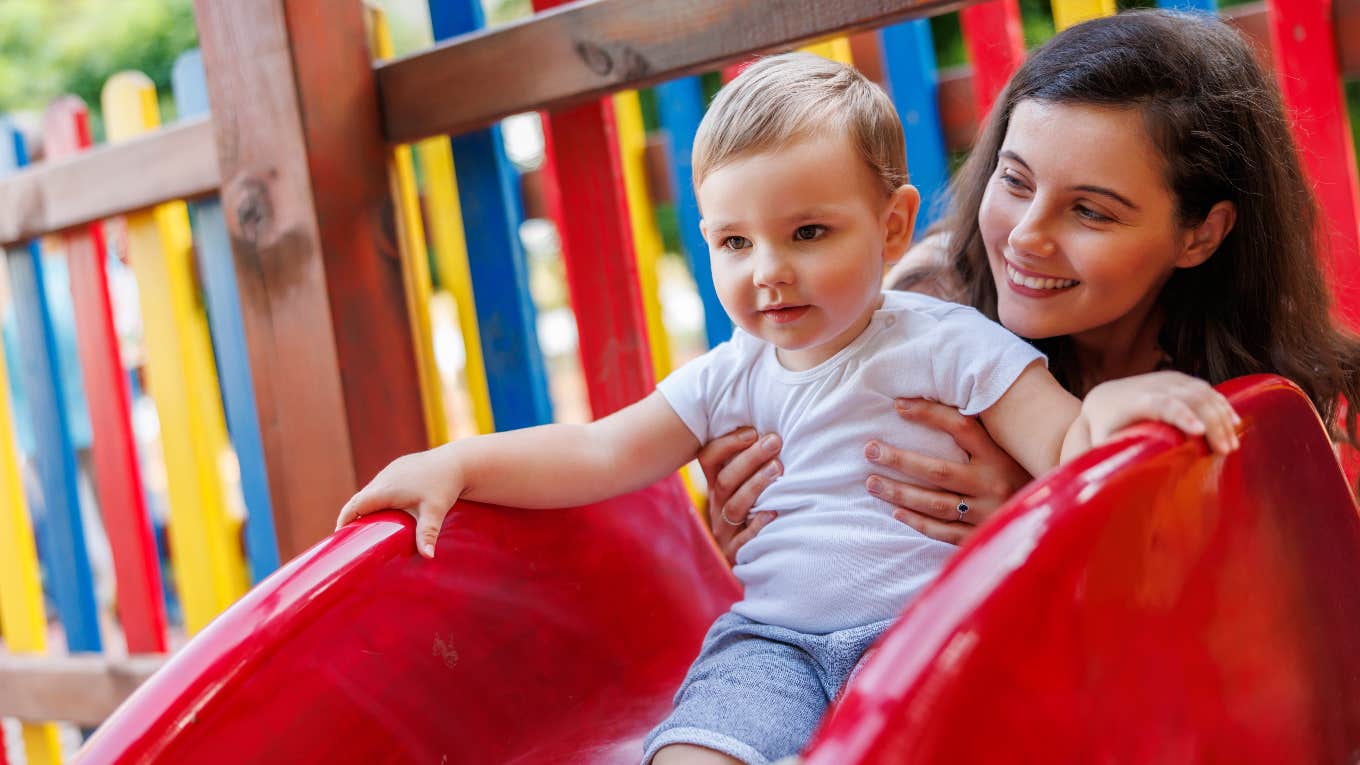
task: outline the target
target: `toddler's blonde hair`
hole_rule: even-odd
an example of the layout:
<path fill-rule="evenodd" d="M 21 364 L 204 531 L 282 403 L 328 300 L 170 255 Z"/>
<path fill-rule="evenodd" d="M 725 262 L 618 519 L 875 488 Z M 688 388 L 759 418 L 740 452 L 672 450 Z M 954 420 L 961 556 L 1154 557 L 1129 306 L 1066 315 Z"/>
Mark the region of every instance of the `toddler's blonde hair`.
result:
<path fill-rule="evenodd" d="M 752 64 L 718 93 L 697 129 L 692 158 L 693 183 L 697 190 L 708 174 L 742 155 L 760 152 L 813 135 L 846 135 L 880 180 L 887 195 L 908 182 L 903 131 L 896 110 L 885 91 L 853 68 L 814 54 L 795 52 L 766 57 Z"/>

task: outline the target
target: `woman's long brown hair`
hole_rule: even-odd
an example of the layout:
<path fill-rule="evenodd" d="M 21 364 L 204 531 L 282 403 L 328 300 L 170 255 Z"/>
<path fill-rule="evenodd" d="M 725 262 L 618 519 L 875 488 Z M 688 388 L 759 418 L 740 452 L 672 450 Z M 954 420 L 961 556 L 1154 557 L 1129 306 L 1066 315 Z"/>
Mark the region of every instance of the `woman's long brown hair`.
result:
<path fill-rule="evenodd" d="M 1136 11 L 1081 23 L 1057 35 L 1027 60 L 998 99 L 974 149 L 950 185 L 952 214 L 944 223 L 950 258 L 964 300 L 996 320 L 997 294 L 978 226 L 978 213 L 1015 106 L 1025 100 L 1138 108 L 1151 137 L 1166 159 L 1166 180 L 1177 201 L 1181 225 L 1201 223 L 1214 203 L 1228 199 L 1237 206 L 1236 224 L 1212 257 L 1198 267 L 1175 270 L 1158 300 L 1165 320 L 1158 339 L 1173 368 L 1215 384 L 1245 374 L 1267 372 L 1281 375 L 1300 385 L 1337 436 L 1339 401 L 1347 400 L 1344 437 L 1355 445 L 1360 339 L 1336 326 L 1318 253 L 1327 240 L 1273 80 L 1263 72 L 1247 43 L 1232 29 L 1210 16 L 1159 11 Z M 1048 356 L 1055 377 L 1080 396 L 1087 384 L 1068 336 L 1029 339 Z"/>

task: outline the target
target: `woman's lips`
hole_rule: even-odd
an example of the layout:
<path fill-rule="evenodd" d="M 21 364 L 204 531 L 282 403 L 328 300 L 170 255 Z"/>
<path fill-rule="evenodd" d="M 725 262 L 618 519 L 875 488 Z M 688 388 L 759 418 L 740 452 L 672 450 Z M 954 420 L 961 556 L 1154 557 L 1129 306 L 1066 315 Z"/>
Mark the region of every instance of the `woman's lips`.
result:
<path fill-rule="evenodd" d="M 1079 284 L 1076 280 L 1047 277 L 1018 269 L 1007 261 L 1004 265 L 1007 283 L 1011 290 L 1024 296 L 1043 298 L 1062 294 Z"/>
<path fill-rule="evenodd" d="M 765 317 L 778 324 L 785 324 L 795 321 L 803 316 L 808 310 L 810 306 L 806 305 L 798 306 L 782 306 L 774 308 L 761 309 L 760 313 Z"/>

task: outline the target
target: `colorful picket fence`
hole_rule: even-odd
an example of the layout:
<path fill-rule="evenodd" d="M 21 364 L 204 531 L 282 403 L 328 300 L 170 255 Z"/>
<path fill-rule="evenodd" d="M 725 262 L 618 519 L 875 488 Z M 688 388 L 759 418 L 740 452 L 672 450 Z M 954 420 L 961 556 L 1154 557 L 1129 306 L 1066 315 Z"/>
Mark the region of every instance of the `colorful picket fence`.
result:
<path fill-rule="evenodd" d="M 113 227 L 89 221 L 5 250 L 15 318 L 15 368 L 0 367 L 0 600 L 7 652 L 41 656 L 54 641 L 71 654 L 166 653 L 181 627 L 190 636 L 303 545 L 281 535 L 296 511 L 269 476 L 281 463 L 270 455 L 278 403 L 263 397 L 251 364 L 268 355 L 249 343 L 254 286 L 242 283 L 229 192 L 130 211 Z M 526 217 L 525 185 L 541 189 L 545 203 L 527 211 L 556 223 L 577 332 L 590 414 L 600 417 L 642 397 L 680 360 L 664 323 L 658 268 L 665 256 L 657 206 L 672 205 L 683 256 L 704 309 L 701 346 L 717 345 L 732 332 L 713 287 L 690 177 L 690 152 L 710 82 L 689 76 L 542 113 L 545 165 L 524 175 L 509 160 L 502 131 L 493 126 L 389 146 L 385 163 L 395 239 L 390 253 L 399 273 L 415 386 L 394 396 L 419 395 L 424 444 L 441 444 L 453 430 L 488 432 L 545 423 L 554 417 L 520 227 Z M 951 90 L 950 73 L 938 71 L 929 20 L 905 20 L 853 38 L 830 38 L 808 48 L 875 73 L 904 117 L 912 178 L 926 201 L 921 230 L 939 210 L 960 125 L 973 131 L 1025 54 L 1016 0 L 992 0 L 964 8 L 960 20 L 971 65 L 971 88 Z M 1335 37 L 1324 3 L 1284 3 L 1269 8 L 1270 44 L 1328 220 L 1340 312 L 1352 323 L 1360 319 L 1360 263 L 1355 164 L 1334 47 L 1315 43 Z M 113 249 L 124 250 L 137 288 L 145 357 L 141 372 L 157 413 L 168 519 L 156 517 L 133 423 L 134 375 L 119 344 L 109 283 Z M 73 397 L 88 408 L 90 483 L 111 554 L 118 622 L 101 624 L 87 535 L 91 514 L 81 509 L 81 446 L 73 441 Z M 145 75 L 123 72 L 107 82 L 102 105 L 110 145 L 158 131 L 157 96 Z M 447 381 L 437 368 L 430 300 L 440 290 L 453 296 L 465 359 L 459 384 L 470 403 L 471 423 L 450 422 Z M 70 97 L 52 103 L 41 126 L 45 161 L 74 158 L 93 148 L 85 105 Z M 202 58 L 192 51 L 175 65 L 173 95 L 181 121 L 211 118 Z M 433 38 L 440 42 L 485 28 L 480 1 L 429 0 Z M 21 743 L 29 762 L 60 762 L 55 726 L 25 719 Z M 31 154 L 18 125 L 0 121 L 0 177 L 20 172 Z M 1053 17 L 1059 28 L 1115 9 L 1109 0 L 1054 0 Z M 14 418 L 26 418 L 35 437 L 30 462 L 41 507 L 25 496 Z M 394 56 L 383 13 L 368 9 L 369 45 L 376 61 Z M 60 309 L 72 313 L 79 370 L 62 370 Z M 41 580 L 55 609 L 61 641 L 49 640 Z M 6 377 L 22 377 L 23 411 L 10 408 Z M 231 478 L 238 480 L 244 518 L 231 514 Z M 1177 7 L 1213 12 L 1212 2 L 1184 0 Z M 558 0 L 533 0 L 536 13 L 566 5 Z M 156 547 L 160 527 L 168 526 L 168 556 Z M 58 261 L 66 267 L 60 280 L 47 267 Z"/>

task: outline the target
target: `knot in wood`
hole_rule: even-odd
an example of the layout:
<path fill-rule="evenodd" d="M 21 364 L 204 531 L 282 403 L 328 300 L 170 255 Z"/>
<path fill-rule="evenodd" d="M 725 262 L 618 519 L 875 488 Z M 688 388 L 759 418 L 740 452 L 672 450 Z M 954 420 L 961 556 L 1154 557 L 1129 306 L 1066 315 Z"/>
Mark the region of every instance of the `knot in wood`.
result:
<path fill-rule="evenodd" d="M 582 41 L 577 43 L 576 48 L 578 54 L 582 60 L 591 71 L 600 76 L 607 76 L 612 72 L 614 65 L 612 56 L 601 46 L 594 43 Z"/>
<path fill-rule="evenodd" d="M 230 193 L 230 208 L 234 213 L 240 236 L 247 241 L 258 244 L 272 223 L 273 215 L 267 184 L 257 178 L 247 177 L 232 185 Z"/>
<path fill-rule="evenodd" d="M 576 48 L 578 55 L 590 70 L 597 75 L 603 77 L 614 75 L 616 79 L 624 81 L 642 78 L 651 72 L 650 62 L 633 47 L 625 44 L 615 46 L 613 51 L 597 43 L 583 41 L 577 43 Z"/>

